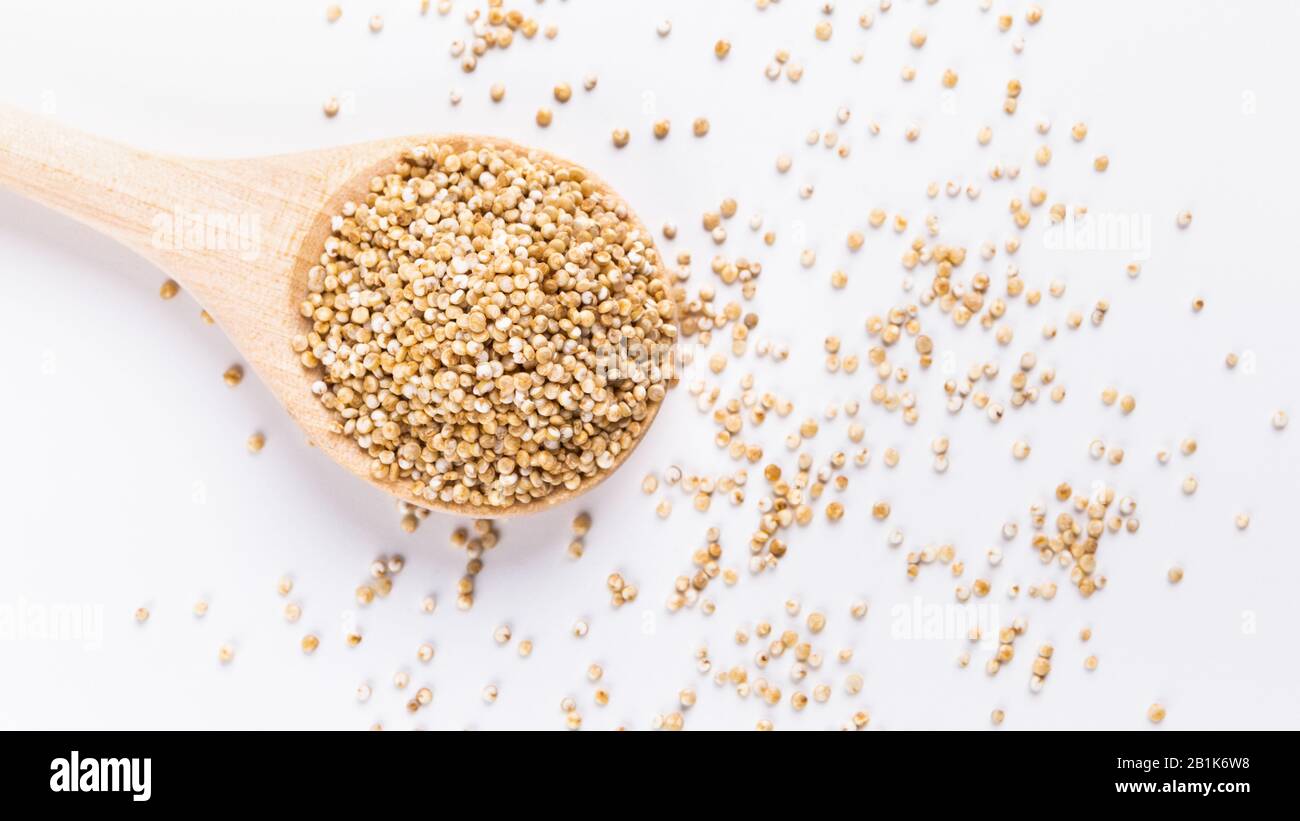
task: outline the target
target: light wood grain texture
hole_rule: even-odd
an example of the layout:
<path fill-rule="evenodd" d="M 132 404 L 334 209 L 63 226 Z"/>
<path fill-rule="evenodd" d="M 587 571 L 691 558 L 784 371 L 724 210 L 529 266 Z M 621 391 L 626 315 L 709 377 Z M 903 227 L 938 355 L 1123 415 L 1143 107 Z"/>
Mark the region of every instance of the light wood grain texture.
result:
<path fill-rule="evenodd" d="M 49 120 L 0 103 L 0 184 L 88 225 L 126 245 L 163 270 L 197 298 L 315 446 L 358 477 L 398 497 L 427 508 L 469 516 L 496 517 L 525 514 L 568 501 L 595 486 L 625 462 L 633 448 L 621 452 L 611 468 L 587 479 L 574 492 L 561 489 L 540 500 L 503 509 L 440 503 L 414 497 L 407 482 L 376 481 L 369 476 L 369 458 L 350 437 L 332 432 L 333 416 L 309 391 L 318 375 L 301 367 L 289 341 L 309 327 L 297 310 L 305 294 L 306 271 L 319 260 L 331 218 L 347 199 L 362 199 L 373 175 L 388 173 L 403 149 L 431 140 L 454 144 L 485 144 L 537 154 L 571 166 L 576 164 L 496 138 L 462 135 L 401 137 L 298 154 L 241 160 L 204 160 L 148 153 L 55 124 Z M 185 235 L 196 221 L 206 232 L 202 238 Z M 599 190 L 613 194 L 603 181 L 587 172 Z M 646 429 L 660 410 L 656 402 L 644 422 Z M 647 239 L 652 235 L 632 216 Z"/>

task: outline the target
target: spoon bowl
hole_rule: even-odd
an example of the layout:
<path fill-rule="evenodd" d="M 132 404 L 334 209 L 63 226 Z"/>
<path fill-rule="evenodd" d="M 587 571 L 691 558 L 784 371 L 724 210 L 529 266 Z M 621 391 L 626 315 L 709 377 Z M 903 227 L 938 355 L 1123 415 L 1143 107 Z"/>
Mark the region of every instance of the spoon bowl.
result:
<path fill-rule="evenodd" d="M 371 459 L 350 436 L 335 431 L 336 418 L 310 391 L 320 373 L 301 365 L 290 341 L 310 328 L 298 308 L 307 291 L 307 271 L 318 263 L 332 220 L 346 201 L 363 199 L 372 178 L 390 173 L 404 149 L 427 142 L 508 149 L 581 169 L 601 193 L 622 201 L 600 178 L 568 160 L 502 139 L 462 134 L 392 138 L 290 155 L 234 160 L 202 160 L 143 152 L 61 126 L 0 103 L 0 184 L 99 230 L 150 260 L 196 297 L 312 443 L 353 474 L 400 499 L 425 508 L 466 516 L 494 518 L 527 514 L 567 502 L 596 486 L 626 461 L 658 413 L 661 402 L 650 404 L 639 437 L 616 456 L 610 467 L 583 479 L 576 489 L 558 488 L 542 498 L 502 508 L 448 503 L 416 496 L 410 480 L 375 479 L 370 472 Z M 628 220 L 647 238 L 653 236 L 629 209 Z"/>

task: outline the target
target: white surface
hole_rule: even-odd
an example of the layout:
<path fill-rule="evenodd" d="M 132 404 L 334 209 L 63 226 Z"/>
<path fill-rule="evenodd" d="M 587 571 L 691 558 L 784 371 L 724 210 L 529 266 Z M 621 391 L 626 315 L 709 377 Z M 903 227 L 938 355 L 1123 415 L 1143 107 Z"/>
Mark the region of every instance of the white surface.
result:
<path fill-rule="evenodd" d="M 743 373 L 799 402 L 795 414 L 760 428 L 769 456 L 790 465 L 782 437 L 829 402 L 859 397 L 874 459 L 845 492 L 846 519 L 790 533 L 791 553 L 776 572 L 753 578 L 744 569 L 756 491 L 741 511 L 720 501 L 701 515 L 676 491 L 671 519 L 658 521 L 638 482 L 674 462 L 696 471 L 733 469 L 685 389 L 677 391 L 635 458 L 584 503 L 596 520 L 580 562 L 564 557 L 571 508 L 504 525 L 469 614 L 453 606 L 464 557 L 446 545 L 456 521 L 434 515 L 413 536 L 401 533 L 392 502 L 310 451 L 255 377 L 231 391 L 219 376 L 239 356 L 189 297 L 159 301 L 160 272 L 87 229 L 0 191 L 0 286 L 10 356 L 0 422 L 7 439 L 0 510 L 0 602 L 11 619 L 74 603 L 101 619 L 98 646 L 7 635 L 0 645 L 0 727 L 299 727 L 562 728 L 561 698 L 577 698 L 586 728 L 645 727 L 689 685 L 700 694 L 687 728 L 838 727 L 857 709 L 870 709 L 873 728 L 984 728 L 999 705 L 1010 728 L 1146 727 L 1145 708 L 1158 699 L 1170 709 L 1164 728 L 1300 727 L 1294 628 L 1297 424 L 1280 434 L 1268 422 L 1277 407 L 1300 416 L 1295 366 L 1298 282 L 1286 251 L 1293 226 L 1297 6 L 1282 3 L 1130 2 L 1048 3 L 1042 24 L 1026 29 L 1023 3 L 899 1 L 866 32 L 855 21 L 866 3 L 838 2 L 830 44 L 813 39 L 820 3 L 787 0 L 761 14 L 748 2 L 519 2 L 560 34 L 488 54 L 469 76 L 447 54 L 470 2 L 420 18 L 415 0 L 344 3 L 344 20 L 327 26 L 322 2 L 6 3 L 0 23 L 0 99 L 147 149 L 216 157 L 281 152 L 397 134 L 457 130 L 502 134 L 582 160 L 611 181 L 652 226 L 674 220 L 701 283 L 715 252 L 761 259 L 758 336 L 790 344 L 789 362 L 733 361 L 724 376 L 728 396 Z M 971 408 L 954 418 L 943 411 L 942 373 L 911 368 L 922 417 L 913 429 L 865 400 L 874 376 L 825 374 L 820 343 L 831 332 L 865 355 L 864 318 L 905 300 L 898 257 L 930 211 L 941 216 L 942 241 L 967 245 L 976 271 L 978 243 L 1013 233 L 1005 201 L 1034 183 L 1093 210 L 1150 215 L 1153 253 L 1137 281 L 1124 277 L 1125 252 L 1046 252 L 1032 228 L 1016 260 L 1029 288 L 1064 279 L 1065 297 L 1008 311 L 1018 339 L 1005 350 L 974 325 L 958 332 L 934 307 L 923 310 L 924 327 L 961 368 L 990 355 L 1002 361 L 1001 394 L 1019 352 L 1033 349 L 1069 389 L 1067 400 L 1011 411 L 998 427 Z M 996 677 L 954 663 L 967 641 L 891 639 L 892 607 L 952 601 L 953 578 L 938 566 L 907 582 L 903 550 L 952 542 L 974 576 L 992 578 L 1002 619 L 1029 618 L 1016 661 Z M 1111 585 L 1086 602 L 1029 548 L 1026 509 L 1064 479 L 1083 487 L 1100 478 L 1139 498 L 1140 534 L 1104 539 L 1099 561 Z M 792 712 L 786 658 L 767 672 L 788 702 L 770 709 L 696 672 L 693 650 L 706 643 L 720 669 L 753 658 L 730 637 L 762 617 L 783 629 L 788 597 L 831 618 L 819 644 L 828 661 L 800 687 L 833 683 L 832 702 Z M 714 522 L 741 583 L 709 588 L 718 613 L 664 611 L 670 586 Z M 375 555 L 396 550 L 409 561 L 390 599 L 359 610 L 351 597 Z M 842 240 L 875 205 L 910 216 L 909 233 L 873 232 L 855 257 Z M 849 161 L 802 142 L 809 128 L 831 128 L 839 105 L 851 107 Z M 699 229 L 699 215 L 730 195 L 742 205 L 720 250 Z M 1057 644 L 1055 667 L 1042 694 L 1027 692 L 1029 658 L 1043 640 Z M 767 82 L 761 70 L 779 47 L 807 66 L 802 83 Z M 611 611 L 603 580 L 616 569 L 642 587 L 637 604 Z M 1105 297 L 1113 304 L 1103 327 L 1066 331 L 1064 315 Z M 991 575 L 982 556 L 1008 518 L 1021 522 L 1021 535 Z M 977 180 L 982 199 L 925 199 L 926 183 Z M 1006 584 L 1062 583 L 1055 601 L 1006 600 Z M 290 573 L 305 616 L 286 625 L 275 583 Z M 1095 436 L 1126 447 L 1123 466 L 1091 462 L 1085 448 Z M 1137 395 L 1139 409 L 1127 418 L 1096 399 L 1108 384 Z M 537 644 L 529 660 L 491 640 L 501 622 Z M 1033 165 L 1037 116 L 1051 117 L 1052 166 Z M 953 440 L 949 473 L 930 471 L 929 441 L 942 432 Z M 1193 434 L 1201 451 L 1160 468 L 1153 454 Z M 1015 118 L 1000 113 L 1003 85 L 1014 75 L 1026 85 Z M 601 662 L 612 703 L 596 708 L 585 669 Z M 842 418 L 811 443 L 821 459 L 845 440 Z M 435 688 L 434 705 L 409 718 L 403 702 L 422 684 Z M 339 630 L 350 612 L 366 633 L 361 648 L 345 649 Z M 756 211 L 780 238 L 769 250 L 744 225 Z M 1023 167 L 1019 181 L 992 183 L 984 172 L 994 161 Z M 962 78 L 945 113 L 938 76 L 950 65 Z M 799 225 L 820 256 L 814 270 L 799 268 Z M 345 94 L 352 108 L 328 122 L 319 107 L 329 95 Z M 1224 369 L 1226 351 L 1253 352 L 1254 371 Z M 267 450 L 251 458 L 243 441 L 256 428 L 268 433 Z M 555 105 L 548 89 L 563 80 L 576 89 L 572 103 Z M 325 639 L 314 658 L 297 650 L 307 629 Z M 869 519 L 871 501 L 894 503 L 887 524 Z M 651 140 L 651 121 L 672 118 L 671 139 Z M 615 152 L 608 132 L 629 127 L 633 145 Z M 973 135 L 986 122 L 996 129 L 992 147 L 979 149 Z M 842 692 L 848 671 L 866 675 L 861 695 Z M 539 104 L 556 109 L 550 130 L 532 124 Z M 846 613 L 858 596 L 873 606 L 863 623 Z M 352 691 L 363 680 L 375 686 L 371 702 L 357 705 Z M 1017 438 L 1035 446 L 1026 463 L 1009 457 Z M 930 33 L 920 52 L 905 42 L 918 23 Z M 843 293 L 828 288 L 833 267 L 851 274 Z M 706 140 L 690 137 L 691 119 L 712 120 Z M 438 648 L 427 668 L 414 655 L 425 639 Z M 1067 136 L 1076 119 L 1091 126 L 1082 146 Z M 904 455 L 893 472 L 879 458 L 891 444 Z M 1014 32 L 998 33 L 994 13 L 1014 13 Z M 772 170 L 780 151 L 796 158 L 788 176 Z M 733 41 L 725 63 L 711 56 L 714 39 Z M 399 668 L 414 678 L 405 695 L 390 684 Z M 1187 471 L 1201 479 L 1193 498 L 1178 489 Z M 1093 154 L 1111 155 L 1108 174 L 1090 172 Z M 236 645 L 233 665 L 216 663 L 219 644 Z M 916 145 L 900 137 L 909 120 L 924 127 Z M 364 27 L 374 10 L 388 22 L 379 36 Z M 429 617 L 416 604 L 432 591 L 441 603 Z M 585 640 L 567 633 L 580 616 L 592 624 Z M 494 80 L 508 86 L 504 104 L 487 100 Z M 885 545 L 893 526 L 905 530 L 905 549 Z M 1175 562 L 1188 572 L 1178 587 L 1164 581 Z M 1176 212 L 1195 211 L 1190 230 L 1175 230 Z M 1046 320 L 1062 327 L 1052 343 L 1037 334 Z M 189 612 L 201 595 L 212 604 L 203 621 Z M 479 698 L 486 683 L 501 686 L 496 705 Z M 905 60 L 919 69 L 914 84 L 898 79 Z M 1232 525 L 1240 509 L 1254 517 L 1244 534 Z M 1000 289 L 1006 257 L 986 267 Z M 851 665 L 833 660 L 842 645 L 856 649 Z M 580 80 L 594 70 L 600 87 L 586 94 Z M 674 20 L 669 39 L 654 34 L 661 18 Z M 142 627 L 131 616 L 143 604 L 154 614 Z M 1088 652 L 1102 661 L 1093 675 L 1081 669 Z"/>

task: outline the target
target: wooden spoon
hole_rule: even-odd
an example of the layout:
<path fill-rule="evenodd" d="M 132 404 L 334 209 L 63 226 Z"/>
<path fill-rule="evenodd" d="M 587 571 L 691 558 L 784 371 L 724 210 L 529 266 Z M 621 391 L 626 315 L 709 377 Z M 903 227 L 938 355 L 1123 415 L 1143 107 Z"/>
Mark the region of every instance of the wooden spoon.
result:
<path fill-rule="evenodd" d="M 309 329 L 297 308 L 306 294 L 306 271 L 318 262 L 332 219 L 345 201 L 362 199 L 372 177 L 389 173 L 403 150 L 430 140 L 457 145 L 490 145 L 538 155 L 572 167 L 571 162 L 500 139 L 467 135 L 395 138 L 290 155 L 238 160 L 202 160 L 148 153 L 61 126 L 0 103 L 0 185 L 53 208 L 113 238 L 150 260 L 196 297 L 315 446 L 357 476 L 402 499 L 426 508 L 475 517 L 499 517 L 531 513 L 572 499 L 598 484 L 624 462 L 634 448 L 622 450 L 609 468 L 583 480 L 577 490 L 557 489 L 542 499 L 505 508 L 444 503 L 415 497 L 409 481 L 375 480 L 369 473 L 370 458 L 350 437 L 332 431 L 333 416 L 309 390 L 319 374 L 303 368 L 291 348 L 291 338 Z M 603 180 L 588 174 L 598 190 L 616 197 Z M 660 408 L 655 402 L 644 421 L 642 437 Z M 628 216 L 647 238 L 651 235 L 633 214 Z"/>

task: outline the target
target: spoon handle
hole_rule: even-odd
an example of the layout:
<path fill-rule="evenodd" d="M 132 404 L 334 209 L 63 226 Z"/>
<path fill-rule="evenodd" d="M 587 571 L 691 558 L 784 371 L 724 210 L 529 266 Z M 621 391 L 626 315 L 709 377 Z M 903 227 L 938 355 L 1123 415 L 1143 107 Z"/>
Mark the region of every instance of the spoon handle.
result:
<path fill-rule="evenodd" d="M 202 160 L 147 152 L 87 134 L 5 104 L 0 104 L 0 185 L 65 214 L 126 245 L 174 277 L 225 325 L 242 316 L 288 309 L 286 277 L 304 226 L 319 205 L 321 180 L 300 172 L 290 157 L 245 160 Z"/>
<path fill-rule="evenodd" d="M 8 105 L 0 104 L 0 185 L 61 212 L 113 238 L 149 258 L 157 258 L 155 226 L 161 222 L 158 215 L 173 212 L 181 181 L 188 177 L 180 161 L 140 151 L 106 139 L 95 137 Z"/>

